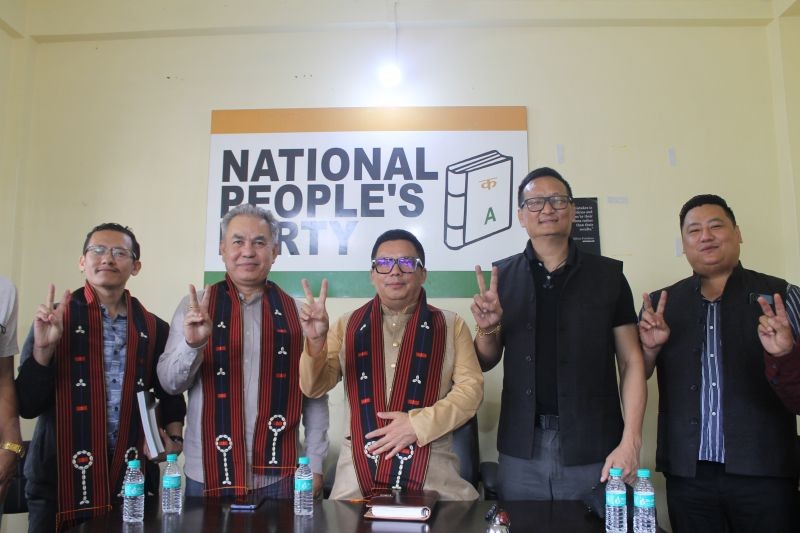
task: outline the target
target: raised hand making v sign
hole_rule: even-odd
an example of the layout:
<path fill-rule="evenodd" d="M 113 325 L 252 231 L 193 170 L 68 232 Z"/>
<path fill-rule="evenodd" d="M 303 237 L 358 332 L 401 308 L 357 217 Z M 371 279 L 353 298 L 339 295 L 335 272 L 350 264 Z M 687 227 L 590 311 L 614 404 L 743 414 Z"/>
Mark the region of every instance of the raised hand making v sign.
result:
<path fill-rule="evenodd" d="M 198 297 L 194 285 L 189 284 L 189 298 L 186 312 L 184 318 L 184 334 L 187 344 L 192 348 L 197 348 L 202 347 L 206 343 L 212 332 L 212 322 L 208 313 L 208 308 L 210 295 L 210 291 L 206 288 L 203 293 L 202 300 L 198 302 Z"/>
<path fill-rule="evenodd" d="M 327 288 L 328 284 L 326 279 L 322 279 L 319 297 L 315 300 L 307 279 L 302 279 L 301 282 L 304 292 L 307 301 L 301 306 L 299 316 L 301 326 L 307 342 L 308 352 L 313 358 L 323 353 L 326 337 L 329 327 L 329 318 L 326 309 Z"/>
<path fill-rule="evenodd" d="M 759 318 L 758 333 L 764 350 L 774 357 L 783 357 L 790 353 L 794 347 L 795 341 L 790 323 L 788 314 L 780 294 L 775 293 L 774 296 L 775 310 L 774 311 L 764 296 L 759 296 L 757 300 L 764 314 Z"/>
<path fill-rule="evenodd" d="M 648 379 L 651 376 L 654 369 L 657 355 L 663 345 L 668 341 L 670 333 L 670 329 L 664 318 L 667 300 L 667 290 L 661 291 L 655 310 L 653 306 L 652 300 L 648 292 L 643 293 L 643 306 L 638 326 L 639 330 L 639 335 L 642 346 L 645 359 L 645 374 Z"/>
<path fill-rule="evenodd" d="M 476 331 L 475 346 L 478 357 L 484 370 L 490 365 L 494 365 L 499 359 L 501 351 L 500 334 L 503 310 L 498 297 L 498 274 L 497 267 L 492 267 L 489 286 L 487 291 L 484 275 L 480 267 L 476 265 L 475 270 L 479 293 L 474 296 L 473 302 L 470 307 L 476 322 Z"/>
<path fill-rule="evenodd" d="M 34 319 L 33 327 L 34 335 L 34 345 L 33 356 L 39 365 L 48 366 L 51 361 L 57 345 L 62 336 L 64 328 L 63 320 L 65 311 L 69 304 L 71 292 L 66 290 L 58 307 L 54 307 L 55 286 L 50 283 L 46 302 L 38 307 Z"/>

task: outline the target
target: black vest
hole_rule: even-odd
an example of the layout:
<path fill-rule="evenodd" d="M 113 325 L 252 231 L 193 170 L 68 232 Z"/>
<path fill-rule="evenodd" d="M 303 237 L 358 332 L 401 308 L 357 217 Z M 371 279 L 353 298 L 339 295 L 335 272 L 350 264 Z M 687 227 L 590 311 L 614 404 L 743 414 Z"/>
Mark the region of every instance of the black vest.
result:
<path fill-rule="evenodd" d="M 760 294 L 785 294 L 787 282 L 781 279 L 744 269 L 739 264 L 728 279 L 720 301 L 723 422 L 726 472 L 734 474 L 769 476 L 796 476 L 798 471 L 795 416 L 786 409 L 771 388 L 765 376 L 763 348 L 757 334 L 758 319 L 762 313 L 759 304 L 752 300 Z M 656 464 L 658 470 L 685 477 L 694 477 L 700 441 L 701 391 L 701 361 L 705 330 L 706 317 L 699 287 L 699 277 L 695 275 L 666 288 L 668 295 L 665 319 L 671 331 L 669 340 L 660 351 L 656 361 L 659 390 L 658 440 Z M 655 307 L 661 291 L 650 294 Z"/>
<path fill-rule="evenodd" d="M 584 253 L 577 249 L 569 253 L 574 254 L 563 289 L 557 317 L 557 359 L 558 405 L 562 459 L 566 465 L 588 464 L 602 461 L 619 444 L 623 429 L 615 361 L 615 348 L 612 322 L 623 277 L 621 262 L 603 257 Z M 535 366 L 536 287 L 533 282 L 530 261 L 534 256 L 530 240 L 524 252 L 497 262 L 499 272 L 498 291 L 503 310 L 502 333 L 504 372 L 501 411 L 498 429 L 498 450 L 504 454 L 527 459 L 532 458 L 536 399 L 534 370 Z"/>

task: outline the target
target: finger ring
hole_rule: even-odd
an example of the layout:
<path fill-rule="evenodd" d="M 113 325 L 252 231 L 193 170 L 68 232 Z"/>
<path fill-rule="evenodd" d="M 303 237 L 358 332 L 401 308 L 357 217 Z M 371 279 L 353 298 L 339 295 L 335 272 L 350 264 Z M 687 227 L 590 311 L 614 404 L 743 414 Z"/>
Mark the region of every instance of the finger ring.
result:
<path fill-rule="evenodd" d="M 189 310 L 193 310 L 198 308 L 198 306 L 196 305 L 188 305 L 187 309 Z"/>

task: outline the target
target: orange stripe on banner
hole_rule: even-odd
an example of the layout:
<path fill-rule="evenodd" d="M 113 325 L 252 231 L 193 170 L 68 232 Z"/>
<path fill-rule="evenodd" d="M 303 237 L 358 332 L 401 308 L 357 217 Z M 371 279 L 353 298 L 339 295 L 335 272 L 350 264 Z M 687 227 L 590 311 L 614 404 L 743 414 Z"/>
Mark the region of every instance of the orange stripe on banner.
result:
<path fill-rule="evenodd" d="M 308 108 L 286 109 L 212 110 L 211 134 L 306 132 L 381 131 L 527 131 L 527 109 L 521 106 L 477 106 L 473 107 L 406 107 L 384 108 Z"/>
<path fill-rule="evenodd" d="M 362 404 L 367 404 L 372 402 L 371 398 L 364 398 L 359 402 Z"/>
<path fill-rule="evenodd" d="M 413 399 L 409 399 L 407 400 L 408 404 L 416 406 L 420 405 L 420 402 L 417 400 Z"/>
<path fill-rule="evenodd" d="M 88 405 L 77 405 L 75 408 L 76 411 L 81 412 L 88 411 L 89 408 Z"/>
<path fill-rule="evenodd" d="M 216 397 L 220 399 L 224 399 L 227 398 L 227 393 L 218 393 L 217 392 Z"/>
<path fill-rule="evenodd" d="M 285 373 L 276 373 L 275 376 L 277 378 L 286 378 L 287 376 L 287 374 Z"/>
<path fill-rule="evenodd" d="M 427 354 L 423 352 L 416 352 L 416 357 L 420 358 L 424 358 L 423 359 L 428 357 L 428 354 Z"/>
<path fill-rule="evenodd" d="M 357 355 L 359 357 L 364 357 L 368 355 L 370 353 L 367 351 L 360 351 L 362 352 L 358 352 Z"/>
<path fill-rule="evenodd" d="M 74 359 L 77 362 L 85 362 L 86 360 L 86 356 L 75 356 Z"/>
<path fill-rule="evenodd" d="M 227 350 L 227 347 L 225 346 L 217 346 L 216 348 L 215 346 L 215 351 L 222 352 Z"/>

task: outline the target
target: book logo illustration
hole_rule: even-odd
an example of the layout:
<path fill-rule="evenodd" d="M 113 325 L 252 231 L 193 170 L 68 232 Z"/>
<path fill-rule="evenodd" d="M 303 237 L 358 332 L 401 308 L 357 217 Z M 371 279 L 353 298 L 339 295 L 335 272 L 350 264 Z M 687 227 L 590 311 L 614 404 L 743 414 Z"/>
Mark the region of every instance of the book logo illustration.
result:
<path fill-rule="evenodd" d="M 513 179 L 513 158 L 502 154 L 495 149 L 452 164 L 447 167 L 444 224 L 444 243 L 448 248 L 456 250 L 479 241 L 510 228 L 512 221 Z"/>

